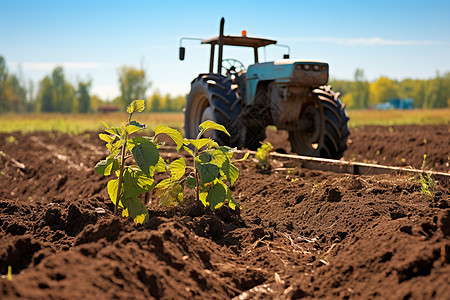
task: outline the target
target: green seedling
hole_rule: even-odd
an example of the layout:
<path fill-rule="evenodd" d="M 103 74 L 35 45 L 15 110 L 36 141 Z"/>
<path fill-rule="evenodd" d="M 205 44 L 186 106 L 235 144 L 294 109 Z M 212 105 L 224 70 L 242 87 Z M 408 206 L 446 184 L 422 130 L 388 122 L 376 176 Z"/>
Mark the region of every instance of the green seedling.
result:
<path fill-rule="evenodd" d="M 257 166 L 259 167 L 257 168 L 266 169 L 268 166 L 268 159 L 270 155 L 270 151 L 274 150 L 273 149 L 273 147 L 271 143 L 269 142 L 264 142 L 266 143 L 262 143 L 261 147 L 258 148 L 255 156 L 258 162 Z"/>
<path fill-rule="evenodd" d="M 8 266 L 7 280 L 12 281 L 12 270 L 11 266 Z"/>
<path fill-rule="evenodd" d="M 13 136 L 9 136 L 6 138 L 6 142 L 10 144 L 15 144 L 17 143 L 17 139 Z"/>
<path fill-rule="evenodd" d="M 211 121 L 206 121 L 199 125 L 199 133 L 196 139 L 180 139 L 181 135 L 175 130 L 164 126 L 155 128 L 155 132 L 165 133 L 177 143 L 177 149 L 184 149 L 193 159 L 193 165 L 186 165 L 184 158 L 179 158 L 173 161 L 168 167 L 170 177 L 158 183 L 155 188 L 155 192 L 160 199 L 162 205 L 171 206 L 183 203 L 184 199 L 184 188 L 195 189 L 196 200 L 201 202 L 205 207 L 209 207 L 213 211 L 226 203 L 231 209 L 241 208 L 240 203 L 232 197 L 230 187 L 232 187 L 238 178 L 239 174 L 238 170 L 233 164 L 232 160 L 235 149 L 225 146 L 219 146 L 213 139 L 201 137 L 210 130 L 218 130 L 230 135 L 223 126 Z"/>
<path fill-rule="evenodd" d="M 311 193 L 314 194 L 314 192 L 320 188 L 318 183 L 314 183 L 312 189 L 311 188 Z"/>
<path fill-rule="evenodd" d="M 108 182 L 107 187 L 108 194 L 111 200 L 114 204 L 114 214 L 117 215 L 118 208 L 122 208 L 122 216 L 132 218 L 135 223 L 142 224 L 148 221 L 149 217 L 148 211 L 144 204 L 140 201 L 139 195 L 150 191 L 154 188 L 155 184 L 153 176 L 156 171 L 165 172 L 165 163 L 159 154 L 158 147 L 155 142 L 155 137 L 151 138 L 138 136 L 129 138 L 132 134 L 145 128 L 147 126 L 131 119 L 135 112 L 142 112 L 145 108 L 145 100 L 135 100 L 126 108 L 129 115 L 128 120 L 119 127 L 110 127 L 105 123 L 103 123 L 106 133 L 100 133 L 99 138 L 106 142 L 106 146 L 110 154 L 105 159 L 98 162 L 94 168 L 97 173 L 106 176 L 115 175 L 117 179 L 112 179 Z M 132 157 L 138 165 L 126 165 L 125 161 Z"/>
<path fill-rule="evenodd" d="M 434 196 L 434 192 L 433 192 L 436 183 L 434 179 L 432 178 L 430 173 L 426 173 L 426 174 L 421 173 L 419 176 L 421 184 L 421 193 L 429 197 L 433 197 Z M 426 154 L 424 154 L 424 156 L 422 164 L 422 170 L 423 170 L 426 164 Z"/>

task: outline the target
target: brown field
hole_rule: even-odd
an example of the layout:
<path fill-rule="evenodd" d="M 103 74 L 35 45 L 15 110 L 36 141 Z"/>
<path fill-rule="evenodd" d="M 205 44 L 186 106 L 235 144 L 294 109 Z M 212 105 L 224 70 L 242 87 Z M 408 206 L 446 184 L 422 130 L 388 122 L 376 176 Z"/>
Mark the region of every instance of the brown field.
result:
<path fill-rule="evenodd" d="M 446 299 L 450 293 L 450 182 L 443 180 L 428 189 L 431 195 L 425 195 L 420 178 L 396 174 L 378 175 L 352 175 L 284 167 L 284 161 L 271 159 L 272 170 L 260 172 L 252 160 L 239 163 L 240 177 L 233 191 L 234 197 L 242 203 L 243 209 L 237 213 L 222 207 L 215 215 L 192 205 L 169 210 L 158 206 L 156 197 L 151 193 L 147 197 L 151 219 L 143 228 L 127 220 L 112 215 L 112 205 L 106 193 L 106 178 L 95 173 L 92 166 L 106 155 L 102 142 L 93 133 L 76 136 L 59 133 L 0 133 L 0 274 L 6 275 L 10 265 L 13 279 L 0 278 L 0 299 L 297 299 L 301 298 L 350 299 Z M 345 159 L 421 168 L 424 153 L 427 157 L 425 168 L 449 173 L 450 130 L 448 125 L 408 126 L 364 126 L 352 130 Z M 268 138 L 279 152 L 290 152 L 285 133 L 269 129 Z M 181 154 L 163 151 L 163 156 L 170 161 Z"/>
<path fill-rule="evenodd" d="M 25 133 L 43 131 L 53 131 L 65 133 L 76 134 L 102 130 L 101 121 L 106 121 L 111 126 L 119 126 L 127 117 L 127 113 L 115 113 L 73 114 L 55 114 L 8 114 L 0 115 L 0 132 L 14 132 L 19 131 Z M 450 124 L 450 108 L 444 109 L 422 110 L 421 109 L 411 110 L 386 110 L 382 111 L 370 110 L 350 110 L 346 112 L 350 118 L 349 124 L 350 128 L 359 127 L 369 125 L 381 125 L 385 126 L 402 125 Z M 182 112 L 171 112 L 169 113 L 146 113 L 138 115 L 138 120 L 142 123 L 148 124 L 150 130 L 161 123 L 182 130 L 184 124 L 184 116 Z"/>

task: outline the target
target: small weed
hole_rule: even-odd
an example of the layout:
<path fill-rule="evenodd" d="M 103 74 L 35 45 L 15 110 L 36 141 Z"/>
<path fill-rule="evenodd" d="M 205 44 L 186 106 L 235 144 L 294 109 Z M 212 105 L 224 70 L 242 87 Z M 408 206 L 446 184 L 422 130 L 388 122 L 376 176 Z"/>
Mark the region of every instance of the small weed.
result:
<path fill-rule="evenodd" d="M 434 190 L 436 183 L 434 179 L 432 178 L 430 173 L 420 173 L 419 176 L 421 184 L 421 193 L 429 197 L 434 197 Z M 422 170 L 423 170 L 426 164 L 426 154 L 424 154 L 424 156 L 422 164 Z"/>
<path fill-rule="evenodd" d="M 17 143 L 17 139 L 13 136 L 9 136 L 6 138 L 6 142 L 10 144 L 15 144 Z"/>
<path fill-rule="evenodd" d="M 8 266 L 7 280 L 12 281 L 12 267 L 10 266 Z"/>
<path fill-rule="evenodd" d="M 311 191 L 312 195 L 314 193 L 316 189 L 319 189 L 319 184 L 318 183 L 314 183 Z"/>
<path fill-rule="evenodd" d="M 268 160 L 270 153 L 270 152 L 273 148 L 272 144 L 269 142 L 264 142 L 266 143 L 262 143 L 261 147 L 258 148 L 255 156 L 258 162 L 257 167 L 264 170 L 268 168 Z"/>

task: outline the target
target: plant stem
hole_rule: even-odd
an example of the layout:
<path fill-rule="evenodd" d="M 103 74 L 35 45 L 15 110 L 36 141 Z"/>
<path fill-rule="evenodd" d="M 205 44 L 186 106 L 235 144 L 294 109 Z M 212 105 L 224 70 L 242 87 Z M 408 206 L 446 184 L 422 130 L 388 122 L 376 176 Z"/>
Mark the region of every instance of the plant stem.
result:
<path fill-rule="evenodd" d="M 124 140 L 121 151 L 121 159 L 119 176 L 118 181 L 118 187 L 117 192 L 116 201 L 114 209 L 114 215 L 117 215 L 118 205 L 118 204 L 120 200 L 121 189 L 123 178 L 123 174 L 125 165 L 126 155 L 126 149 L 128 137 L 128 132 L 124 129 L 125 133 Z M 131 121 L 131 120 L 133 113 L 130 113 L 128 119 L 127 123 L 128 125 Z"/>
<path fill-rule="evenodd" d="M 196 164 L 196 158 L 198 154 L 198 150 L 200 150 L 195 147 L 193 161 L 194 159 L 194 174 L 196 181 L 196 186 L 195 190 L 196 194 L 196 200 L 199 201 L 199 188 L 200 182 L 199 175 Z M 202 137 L 203 131 L 200 131 L 195 139 L 198 140 Z"/>
<path fill-rule="evenodd" d="M 121 151 L 121 158 L 120 171 L 118 181 L 118 187 L 117 192 L 116 201 L 114 209 L 114 215 L 117 215 L 118 205 L 118 204 L 120 200 L 121 188 L 123 179 L 123 175 L 125 164 L 126 148 L 127 144 L 128 134 L 129 133 L 125 132 L 125 137 Z"/>
<path fill-rule="evenodd" d="M 199 149 L 195 148 L 194 153 L 194 160 L 193 158 L 194 164 L 194 175 L 196 182 L 196 189 L 195 187 L 196 199 L 197 201 L 201 201 L 199 199 L 199 176 L 196 164 L 196 157 L 198 154 L 198 150 Z"/>

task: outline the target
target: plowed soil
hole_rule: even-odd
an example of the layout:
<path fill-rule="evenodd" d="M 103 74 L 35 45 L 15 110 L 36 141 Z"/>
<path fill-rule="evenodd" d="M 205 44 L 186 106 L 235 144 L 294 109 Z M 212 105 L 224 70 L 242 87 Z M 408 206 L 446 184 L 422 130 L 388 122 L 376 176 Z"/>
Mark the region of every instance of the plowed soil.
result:
<path fill-rule="evenodd" d="M 138 226 L 123 218 L 112 216 L 113 208 L 106 191 L 107 178 L 97 175 L 93 169 L 95 163 L 106 156 L 103 143 L 95 133 L 73 136 L 51 133 L 26 134 L 0 134 L 0 275 L 0 299 L 297 299 L 301 298 L 358 299 L 450 299 L 450 182 L 439 180 L 426 196 L 419 178 L 397 174 L 381 175 L 352 175 L 284 167 L 284 161 L 270 159 L 271 168 L 261 171 L 251 159 L 238 164 L 240 176 L 233 191 L 234 197 L 242 203 L 243 209 L 237 212 L 222 207 L 214 214 L 192 204 L 174 209 L 158 207 L 156 198 L 151 192 L 140 200 L 147 202 L 151 217 L 145 226 Z M 450 130 L 448 125 L 436 126 L 363 127 L 352 130 L 345 159 L 401 166 L 422 167 L 423 155 L 427 154 L 425 168 L 449 173 Z M 268 130 L 268 138 L 279 152 L 290 152 L 286 133 Z M 169 162 L 181 155 L 173 152 L 161 152 Z M 12 271 L 12 281 L 6 278 L 9 265 Z"/>

